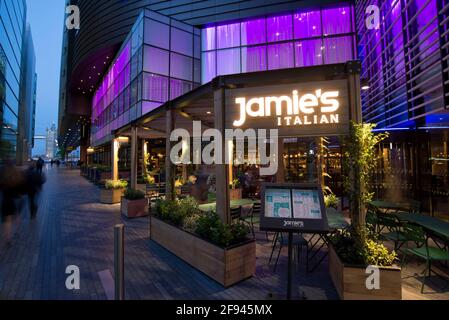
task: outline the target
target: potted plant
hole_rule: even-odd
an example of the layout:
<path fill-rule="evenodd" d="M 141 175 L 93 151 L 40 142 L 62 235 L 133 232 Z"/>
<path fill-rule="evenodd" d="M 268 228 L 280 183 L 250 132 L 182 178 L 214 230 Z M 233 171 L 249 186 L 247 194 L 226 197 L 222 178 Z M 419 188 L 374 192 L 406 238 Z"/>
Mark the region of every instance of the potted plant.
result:
<path fill-rule="evenodd" d="M 121 200 L 121 213 L 125 216 L 129 218 L 143 217 L 148 215 L 149 213 L 147 209 L 148 207 L 148 201 L 145 197 L 145 193 L 139 190 L 134 190 L 129 188 L 125 191 L 124 195 Z"/>
<path fill-rule="evenodd" d="M 402 285 L 401 268 L 395 264 L 397 260 L 397 256 L 395 252 L 391 252 L 373 236 L 368 233 L 365 228 L 352 228 L 338 232 L 330 238 L 329 253 L 329 268 L 331 277 L 335 287 L 341 299 L 346 300 L 402 300 Z M 379 288 L 371 288 L 366 284 L 368 276 L 367 271 L 368 267 L 375 267 L 379 272 Z"/>
<path fill-rule="evenodd" d="M 126 181 L 122 180 L 116 180 L 118 181 L 110 180 L 106 180 L 104 189 L 101 189 L 100 200 L 101 203 L 108 204 L 116 204 L 121 202 L 121 199 L 128 184 Z"/>
<path fill-rule="evenodd" d="M 216 213 L 199 213 L 197 201 L 191 197 L 180 200 L 157 200 L 155 211 L 151 213 L 150 234 L 151 239 L 191 265 L 207 275 L 225 287 L 231 286 L 254 275 L 256 266 L 256 247 L 254 239 L 249 239 L 248 235 L 250 231 L 246 225 L 239 223 L 227 225 L 222 222 Z"/>
<path fill-rule="evenodd" d="M 350 212 L 352 225 L 348 230 L 340 231 L 330 239 L 329 252 L 329 268 L 332 280 L 341 299 L 391 299 L 398 300 L 402 299 L 401 269 L 395 265 L 396 253 L 390 251 L 382 244 L 377 241 L 376 236 L 368 232 L 366 226 L 366 213 L 365 206 L 371 199 L 373 195 L 370 191 L 369 178 L 376 164 L 376 146 L 387 137 L 386 133 L 376 135 L 372 132 L 376 125 L 351 122 L 350 134 L 345 143 L 346 149 L 343 163 L 346 174 L 344 178 L 344 187 L 351 203 Z M 366 284 L 368 266 L 376 267 L 379 272 L 380 288 L 371 290 Z M 333 203 L 333 199 L 329 198 L 328 202 Z"/>
<path fill-rule="evenodd" d="M 230 185 L 230 199 L 231 201 L 236 200 L 241 200 L 242 198 L 242 191 L 241 187 L 240 180 L 236 178 L 236 179 L 233 180 Z"/>

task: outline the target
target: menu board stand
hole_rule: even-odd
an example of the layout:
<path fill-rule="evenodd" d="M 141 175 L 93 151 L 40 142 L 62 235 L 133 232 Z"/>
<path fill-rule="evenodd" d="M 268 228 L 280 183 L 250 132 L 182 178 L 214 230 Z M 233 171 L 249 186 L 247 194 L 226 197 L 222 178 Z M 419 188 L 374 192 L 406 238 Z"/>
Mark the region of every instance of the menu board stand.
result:
<path fill-rule="evenodd" d="M 267 183 L 262 185 L 262 194 L 261 201 L 262 207 L 260 219 L 260 229 L 263 231 L 283 232 L 288 233 L 288 251 L 287 300 L 291 300 L 292 294 L 293 252 L 293 234 L 298 233 L 302 234 L 307 233 L 324 233 L 329 231 L 323 193 L 320 185 L 316 184 L 303 184 L 285 183 L 279 184 Z"/>

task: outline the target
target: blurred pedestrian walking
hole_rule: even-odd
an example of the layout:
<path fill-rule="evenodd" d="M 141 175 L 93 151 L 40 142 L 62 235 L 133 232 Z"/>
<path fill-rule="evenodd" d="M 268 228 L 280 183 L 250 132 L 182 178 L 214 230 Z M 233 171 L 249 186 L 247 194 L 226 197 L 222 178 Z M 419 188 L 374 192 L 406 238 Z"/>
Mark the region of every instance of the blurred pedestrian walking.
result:
<path fill-rule="evenodd" d="M 36 167 L 38 172 L 41 173 L 42 173 L 43 167 L 45 163 L 44 161 L 40 156 L 38 160 L 37 159 Z"/>

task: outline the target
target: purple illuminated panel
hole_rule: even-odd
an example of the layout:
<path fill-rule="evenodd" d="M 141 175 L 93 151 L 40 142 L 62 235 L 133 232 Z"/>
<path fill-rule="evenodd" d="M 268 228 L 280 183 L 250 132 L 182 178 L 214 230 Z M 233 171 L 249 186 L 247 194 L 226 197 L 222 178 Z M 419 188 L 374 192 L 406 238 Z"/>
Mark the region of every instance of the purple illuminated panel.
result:
<path fill-rule="evenodd" d="M 242 72 L 250 72 L 263 71 L 267 70 L 267 51 L 266 46 L 259 46 L 255 47 L 242 48 Z"/>
<path fill-rule="evenodd" d="M 167 75 L 168 77 L 169 71 L 169 52 L 165 50 L 156 48 L 149 46 L 145 46 L 144 51 L 144 63 L 143 70 L 147 72 L 157 73 L 163 75 Z"/>
<path fill-rule="evenodd" d="M 217 49 L 236 47 L 240 46 L 240 23 L 235 23 L 233 24 L 223 25 L 217 27 Z"/>
<path fill-rule="evenodd" d="M 323 35 L 332 35 L 337 34 L 348 33 L 352 32 L 351 21 L 351 12 L 350 7 L 341 7 L 337 8 L 333 8 L 323 9 L 322 17 L 323 29 Z"/>
<path fill-rule="evenodd" d="M 323 63 L 322 44 L 322 39 L 317 39 L 315 40 L 306 40 L 295 43 L 295 61 L 296 67 L 305 67 L 309 66 L 320 65 Z"/>
<path fill-rule="evenodd" d="M 241 43 L 243 45 L 252 45 L 264 43 L 267 41 L 266 34 L 266 19 L 258 19 L 242 22 L 241 27 L 241 32 L 242 36 Z"/>
<path fill-rule="evenodd" d="M 214 27 L 210 27 L 208 28 L 202 29 L 202 51 L 207 51 L 216 49 L 216 28 Z"/>
<path fill-rule="evenodd" d="M 237 74 L 241 72 L 240 63 L 240 48 L 235 49 L 231 49 L 221 50 L 217 52 L 217 75 Z"/>
<path fill-rule="evenodd" d="M 294 56 L 293 43 L 289 42 L 291 43 L 276 44 L 268 46 L 268 69 L 271 70 L 287 68 L 292 68 L 294 65 Z"/>
<path fill-rule="evenodd" d="M 279 16 L 267 18 L 267 38 L 268 42 L 275 42 L 289 40 L 293 39 L 293 24 L 292 15 L 287 15 L 283 16 Z"/>
<path fill-rule="evenodd" d="M 319 9 L 315 11 L 301 12 L 294 14 L 294 34 L 296 39 L 314 37 L 318 37 L 322 35 L 321 22 L 321 13 Z"/>
<path fill-rule="evenodd" d="M 353 55 L 352 36 L 345 36 L 347 37 L 325 38 L 323 47 L 324 55 L 324 63 L 327 64 L 340 63 L 344 63 L 348 61 L 353 59 Z"/>
<path fill-rule="evenodd" d="M 142 115 L 144 115 L 156 109 L 160 106 L 161 106 L 161 103 L 145 101 L 143 101 L 142 104 Z"/>
<path fill-rule="evenodd" d="M 171 79 L 170 82 L 170 99 L 172 100 L 192 90 L 192 84 L 193 83 L 175 79 Z"/>
<path fill-rule="evenodd" d="M 165 103 L 168 99 L 168 78 L 163 76 L 153 75 L 155 74 L 144 73 L 143 76 L 142 100 L 148 100 Z"/>
<path fill-rule="evenodd" d="M 202 83 L 206 83 L 210 81 L 216 77 L 216 51 L 212 51 L 210 52 L 206 52 L 202 54 Z"/>

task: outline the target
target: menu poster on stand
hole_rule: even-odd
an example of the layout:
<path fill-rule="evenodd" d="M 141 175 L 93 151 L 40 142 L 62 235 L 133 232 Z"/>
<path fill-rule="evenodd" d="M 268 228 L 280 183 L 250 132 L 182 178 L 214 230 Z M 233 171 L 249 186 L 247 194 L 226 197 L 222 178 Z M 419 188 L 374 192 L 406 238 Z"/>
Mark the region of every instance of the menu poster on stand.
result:
<path fill-rule="evenodd" d="M 320 203 L 318 190 L 302 190 L 292 189 L 293 203 L 293 217 L 300 219 L 322 219 L 321 203 Z"/>
<path fill-rule="evenodd" d="M 292 216 L 291 199 L 291 195 L 290 190 L 282 189 L 267 189 L 265 195 L 265 216 L 273 218 L 291 218 Z"/>
<path fill-rule="evenodd" d="M 260 228 L 264 231 L 293 231 L 305 233 L 310 232 L 324 232 L 329 231 L 323 193 L 320 185 L 312 184 L 293 184 L 285 183 L 283 184 L 262 184 L 262 207 L 260 221 Z"/>

